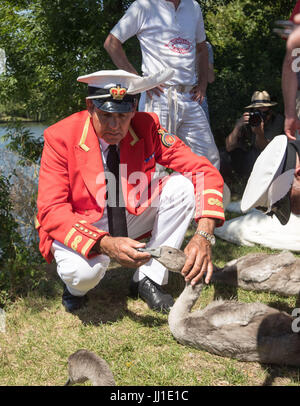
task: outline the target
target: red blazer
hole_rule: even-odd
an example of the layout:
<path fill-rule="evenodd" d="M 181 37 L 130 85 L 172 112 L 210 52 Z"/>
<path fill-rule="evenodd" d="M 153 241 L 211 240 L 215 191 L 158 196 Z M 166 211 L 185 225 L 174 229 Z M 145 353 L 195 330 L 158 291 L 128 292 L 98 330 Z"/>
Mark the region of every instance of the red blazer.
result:
<path fill-rule="evenodd" d="M 53 240 L 57 240 L 86 257 L 90 257 L 90 251 L 94 244 L 104 235 L 108 233 L 91 225 L 102 217 L 105 205 L 103 198 L 106 189 L 99 140 L 95 132 L 87 110 L 74 114 L 47 128 L 44 134 L 44 147 L 41 162 L 37 203 L 38 211 L 36 224 L 40 239 L 39 249 L 48 263 L 54 258 L 50 251 Z M 139 186 L 139 190 L 150 189 L 151 174 L 155 171 L 155 162 L 181 173 L 191 172 L 196 194 L 196 210 L 195 217 L 196 221 L 202 217 L 209 217 L 219 219 L 219 225 L 223 224 L 224 216 L 222 200 L 223 180 L 217 169 L 204 157 L 197 156 L 176 136 L 168 134 L 160 125 L 156 114 L 138 112 L 133 118 L 130 129 L 120 144 L 120 164 L 127 164 L 126 170 L 127 174 L 122 173 L 122 188 L 127 209 L 131 214 L 139 215 L 146 209 L 147 198 L 141 203 L 138 199 L 132 199 L 136 184 L 132 184 L 127 180 L 133 172 L 141 171 L 145 173 L 148 181 Z M 195 187 L 200 178 L 200 187 Z M 196 173 L 203 173 L 197 178 Z M 148 203 L 152 198 L 149 193 Z"/>
<path fill-rule="evenodd" d="M 291 21 L 293 21 L 294 20 L 294 16 L 299 13 L 300 13 L 300 0 L 298 0 L 295 5 L 291 15 L 289 19 Z"/>

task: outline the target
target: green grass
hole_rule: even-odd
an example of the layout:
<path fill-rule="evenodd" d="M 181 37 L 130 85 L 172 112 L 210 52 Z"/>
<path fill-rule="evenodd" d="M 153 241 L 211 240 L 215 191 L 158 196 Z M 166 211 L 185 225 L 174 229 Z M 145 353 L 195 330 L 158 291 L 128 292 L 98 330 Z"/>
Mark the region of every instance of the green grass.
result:
<path fill-rule="evenodd" d="M 67 359 L 70 354 L 81 348 L 85 348 L 95 352 L 109 363 L 118 385 L 146 385 L 221 386 L 300 385 L 300 369 L 240 362 L 236 360 L 217 356 L 181 345 L 175 341 L 168 328 L 167 316 L 150 311 L 144 301 L 131 299 L 127 295 L 133 271 L 124 269 L 113 263 L 102 282 L 89 293 L 89 302 L 87 308 L 72 314 L 66 313 L 61 304 L 62 287 L 53 266 L 48 270 L 48 279 L 53 288 L 51 296 L 43 296 L 40 291 L 31 292 L 6 306 L 6 332 L 0 334 L 0 385 L 64 385 L 67 379 Z M 245 302 L 260 301 L 291 313 L 296 304 L 296 297 L 284 298 L 274 294 L 253 292 L 216 285 L 205 287 L 198 305 L 203 307 L 218 295 L 233 297 Z M 261 247 L 238 247 L 218 239 L 214 251 L 215 262 L 219 267 L 230 260 L 252 252 L 275 252 Z M 185 283 L 179 274 L 170 274 L 168 289 L 175 297 L 179 295 Z M 192 233 L 189 229 L 185 243 Z"/>

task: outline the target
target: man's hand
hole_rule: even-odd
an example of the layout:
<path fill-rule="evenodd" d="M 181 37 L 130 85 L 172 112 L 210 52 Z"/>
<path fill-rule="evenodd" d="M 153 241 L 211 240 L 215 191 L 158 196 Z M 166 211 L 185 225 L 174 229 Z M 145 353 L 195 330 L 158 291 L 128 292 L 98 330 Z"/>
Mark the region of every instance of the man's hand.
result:
<path fill-rule="evenodd" d="M 181 272 L 185 278 L 186 283 L 188 281 L 193 285 L 199 282 L 205 273 L 206 273 L 205 283 L 209 284 L 213 271 L 213 267 L 211 251 L 211 244 L 204 238 L 199 235 L 194 235 L 186 247 L 184 251 L 187 257 L 185 264 Z"/>
<path fill-rule="evenodd" d="M 296 131 L 299 130 L 300 132 L 300 121 L 297 116 L 292 116 L 294 117 L 286 117 L 285 119 L 284 126 L 284 130 L 287 137 L 291 140 L 295 140 L 296 138 Z"/>
<path fill-rule="evenodd" d="M 151 259 L 151 255 L 146 252 L 141 252 L 137 251 L 137 248 L 144 248 L 146 244 L 137 241 L 127 237 L 113 237 L 106 234 L 100 241 L 100 247 L 102 252 L 107 255 L 111 258 L 115 260 L 123 266 L 129 268 L 137 268 L 142 265 L 146 263 Z"/>
<path fill-rule="evenodd" d="M 199 282 L 206 272 L 205 283 L 209 283 L 213 272 L 212 253 L 211 246 L 210 242 L 203 237 L 196 233 L 189 242 L 186 247 L 184 251 L 187 257 L 185 264 L 181 272 L 185 278 L 185 281 L 189 281 L 193 285 Z M 206 232 L 210 234 L 214 234 L 215 223 L 215 219 L 209 218 L 201 218 L 198 223 L 198 229 Z"/>
<path fill-rule="evenodd" d="M 154 88 L 149 90 L 146 92 L 148 97 L 151 99 L 152 99 L 152 97 L 153 93 L 158 96 L 159 96 L 164 93 L 164 91 L 165 85 L 162 84 Z"/>
<path fill-rule="evenodd" d="M 250 113 L 249 112 L 245 112 L 237 122 L 236 125 L 239 129 L 240 128 L 244 126 L 249 124 Z"/>
<path fill-rule="evenodd" d="M 251 128 L 254 134 L 258 136 L 263 136 L 264 134 L 264 122 L 262 119 L 260 123 L 258 126 L 251 126 Z"/>
<path fill-rule="evenodd" d="M 205 91 L 202 86 L 198 85 L 197 85 L 193 87 L 190 92 L 192 100 L 199 102 L 201 104 L 203 102 L 205 95 Z"/>

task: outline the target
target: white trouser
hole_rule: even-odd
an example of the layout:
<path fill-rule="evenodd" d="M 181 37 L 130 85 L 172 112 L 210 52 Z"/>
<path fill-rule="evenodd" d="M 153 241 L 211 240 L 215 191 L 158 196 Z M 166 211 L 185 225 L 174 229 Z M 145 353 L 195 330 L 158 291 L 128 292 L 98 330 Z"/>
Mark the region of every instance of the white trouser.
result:
<path fill-rule="evenodd" d="M 199 103 L 192 100 L 189 91 L 183 92 L 177 91 L 176 86 L 172 87 L 164 88 L 164 93 L 159 96 L 152 93 L 152 100 L 144 92 L 141 97 L 139 105 L 139 111 L 155 112 L 158 115 L 161 125 L 170 132 L 178 136 L 184 143 L 190 147 L 193 152 L 198 155 L 207 157 L 218 170 L 220 166 L 220 159 L 218 150 L 208 121 L 205 112 Z"/>
<path fill-rule="evenodd" d="M 146 247 L 158 247 L 164 245 L 180 248 L 184 238 L 187 229 L 193 216 L 195 209 L 194 187 L 190 180 L 177 173 L 173 173 L 169 177 L 156 201 L 144 211 L 141 215 L 137 216 L 132 215 L 126 212 L 128 231 L 129 237 L 135 239 L 143 235 L 152 230 L 151 237 Z M 57 271 L 59 275 L 68 288 L 71 294 L 78 296 L 82 296 L 97 285 L 104 276 L 110 262 L 110 258 L 105 255 L 100 255 L 91 259 L 87 259 L 61 243 L 55 240 L 52 245 L 52 252 L 57 264 Z M 165 267 L 155 260 L 151 259 L 148 263 L 138 268 L 134 276 L 134 280 L 141 280 L 145 275 L 158 284 L 161 285 L 168 283 L 168 272 Z M 108 230 L 108 220 L 105 209 L 104 214 L 100 221 L 93 224 L 98 228 L 104 230 Z"/>

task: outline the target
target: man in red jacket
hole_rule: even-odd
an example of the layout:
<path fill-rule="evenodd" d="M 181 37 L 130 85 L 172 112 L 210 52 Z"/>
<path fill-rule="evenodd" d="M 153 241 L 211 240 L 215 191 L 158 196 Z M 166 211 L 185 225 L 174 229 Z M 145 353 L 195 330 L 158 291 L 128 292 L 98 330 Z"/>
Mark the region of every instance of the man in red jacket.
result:
<path fill-rule="evenodd" d="M 48 128 L 43 135 L 45 140 L 41 164 L 39 181 L 37 226 L 40 238 L 40 251 L 47 261 L 56 260 L 58 273 L 64 283 L 63 303 L 66 309 L 72 312 L 85 304 L 87 292 L 98 284 L 107 269 L 111 258 L 126 267 L 136 268 L 131 288 L 154 310 L 167 312 L 174 302 L 172 296 L 164 292 L 162 286 L 168 282 L 168 273 L 165 267 L 151 258 L 150 254 L 137 249 L 158 247 L 164 245 L 180 248 L 186 231 L 193 216 L 198 224 L 197 230 L 185 249 L 187 259 L 182 271 L 185 280 L 195 284 L 206 274 L 205 282 L 209 282 L 212 272 L 211 244 L 215 241 L 213 234 L 215 226 L 222 225 L 224 218 L 222 198 L 223 178 L 205 157 L 198 157 L 179 139 L 162 128 L 155 113 L 136 113 L 137 94 L 164 82 L 173 72 L 166 71 L 144 78 L 121 70 L 115 71 L 100 71 L 77 79 L 88 84 L 87 110 L 72 115 Z M 176 171 L 161 178 L 154 177 L 156 162 Z M 151 234 L 148 244 L 137 241 L 142 237 Z"/>

